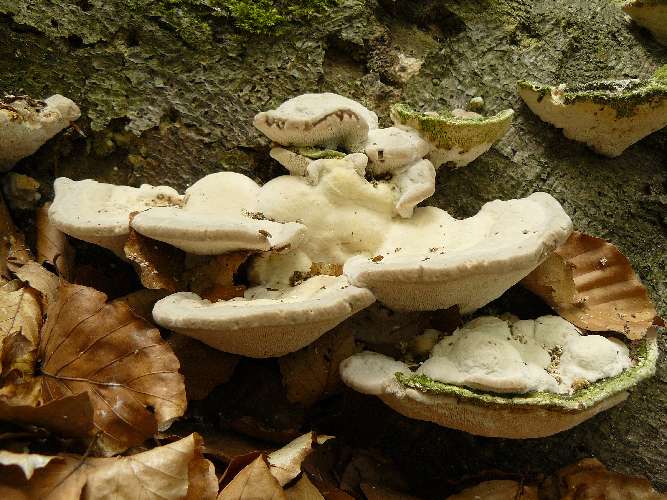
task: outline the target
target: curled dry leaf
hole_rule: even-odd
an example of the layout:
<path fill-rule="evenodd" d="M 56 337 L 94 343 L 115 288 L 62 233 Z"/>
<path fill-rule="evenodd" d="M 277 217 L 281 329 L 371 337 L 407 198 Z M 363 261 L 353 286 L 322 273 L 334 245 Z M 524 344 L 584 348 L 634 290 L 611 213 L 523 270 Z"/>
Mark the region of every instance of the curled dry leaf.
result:
<path fill-rule="evenodd" d="M 31 260 L 30 252 L 26 246 L 23 234 L 19 232 L 12 220 L 1 193 L 0 194 L 0 277 L 10 278 L 9 271 Z"/>
<path fill-rule="evenodd" d="M 183 289 L 182 278 L 182 270 L 185 264 L 185 252 L 165 243 L 142 236 L 130 227 L 128 238 L 124 248 L 125 255 L 137 268 L 143 286 L 150 289 L 162 289 L 173 292 Z M 130 220 L 137 214 L 130 214 Z"/>
<path fill-rule="evenodd" d="M 53 457 L 49 464 L 37 471 L 29 481 L 9 474 L 0 474 L 0 482 L 16 493 L 23 493 L 26 497 L 47 500 L 83 498 L 84 492 L 87 500 L 115 498 L 122 499 L 140 498 L 149 499 L 181 499 L 197 492 L 200 500 L 209 500 L 215 497 L 217 487 L 211 467 L 199 461 L 209 462 L 201 456 L 201 440 L 195 433 L 176 442 L 131 456 L 110 458 L 91 458 L 68 456 Z M 208 476 L 201 477 L 201 472 Z"/>
<path fill-rule="evenodd" d="M 52 460 L 57 457 L 36 454 L 22 453 L 16 453 L 4 450 L 0 450 L 0 466 L 6 466 L 4 467 L 14 466 L 19 467 L 23 472 L 25 478 L 30 480 L 35 470 L 43 468 Z"/>
<path fill-rule="evenodd" d="M 525 486 L 516 481 L 506 480 L 494 480 L 492 481 L 487 481 L 456 494 L 448 497 L 447 500 L 475 500 L 479 499 L 492 500 L 538 500 L 538 491 L 536 487 L 532 486 Z"/>
<path fill-rule="evenodd" d="M 296 483 L 295 485 L 285 490 L 288 500 L 325 500 L 325 498 L 306 476 L 304 474 Z"/>
<path fill-rule="evenodd" d="M 155 303 L 159 300 L 167 296 L 168 292 L 161 290 L 141 289 L 139 290 L 118 298 L 116 301 L 124 302 L 131 310 L 135 315 L 149 322 L 152 322 L 152 310 Z"/>
<path fill-rule="evenodd" d="M 0 378 L 7 380 L 11 372 L 14 379 L 22 380 L 33 375 L 39 339 L 39 333 L 42 323 L 42 312 L 39 293 L 31 287 L 24 287 L 16 288 L 14 282 L 10 282 L 0 287 Z"/>
<path fill-rule="evenodd" d="M 117 452 L 140 443 L 159 429 L 168 427 L 172 420 L 182 415 L 186 406 L 184 386 L 177 359 L 156 328 L 133 315 L 127 305 L 117 302 L 108 304 L 104 294 L 93 289 L 76 285 L 64 284 L 60 288 L 58 300 L 49 306 L 40 344 L 42 398 L 46 403 L 74 394 L 88 392 L 94 410 L 94 424 L 98 434 L 97 447 L 104 452 Z"/>
<path fill-rule="evenodd" d="M 665 500 L 665 495 L 657 492 L 645 478 L 633 477 L 610 471 L 598 460 L 590 458 L 564 468 L 557 472 L 554 476 L 547 479 L 540 492 L 545 500 L 581 500 L 596 499 L 619 500 L 626 499 L 649 500 Z"/>
<path fill-rule="evenodd" d="M 312 431 L 297 438 L 282 448 L 274 451 L 268 455 L 268 460 L 271 472 L 281 485 L 284 486 L 298 476 L 301 471 L 301 464 L 310 453 L 314 450 L 316 446 L 323 444 L 334 437 L 324 435 L 318 436 Z"/>
<path fill-rule="evenodd" d="M 286 494 L 278 481 L 272 474 L 266 456 L 260 454 L 255 460 L 238 473 L 220 493 L 217 500 L 255 500 L 259 499 L 274 500 L 287 500 Z"/>
<path fill-rule="evenodd" d="M 243 295 L 245 287 L 234 284 L 234 275 L 249 256 L 249 252 L 235 252 L 214 256 L 202 256 L 188 255 L 183 251 L 166 243 L 148 238 L 131 229 L 124 249 L 126 257 L 136 265 L 142 284 L 147 288 L 166 290 L 170 292 L 191 291 L 212 301 L 226 300 Z"/>
<path fill-rule="evenodd" d="M 283 382 L 286 388 L 288 399 L 292 402 L 297 402 L 309 406 L 335 391 L 340 384 L 339 366 L 341 361 L 355 353 L 355 344 L 352 333 L 349 329 L 337 327 L 306 347 L 298 351 L 278 359 Z"/>
<path fill-rule="evenodd" d="M 216 386 L 226 382 L 230 379 L 241 357 L 214 349 L 195 339 L 184 335 L 174 333 L 169 337 L 168 342 L 180 363 L 180 370 L 185 378 L 186 392 L 189 400 L 204 400 Z"/>
<path fill-rule="evenodd" d="M 41 294 L 41 301 L 45 311 L 49 304 L 55 302 L 61 281 L 58 277 L 47 270 L 43 266 L 31 260 L 19 268 L 15 270 L 14 274 L 22 281 L 27 283 Z"/>
<path fill-rule="evenodd" d="M 582 329 L 593 331 L 613 331 L 622 333 L 632 340 L 642 338 L 650 327 L 660 321 L 645 288 L 633 270 L 627 258 L 613 245 L 601 239 L 574 231 L 565 243 L 556 249 L 549 258 L 522 281 L 523 285 L 543 299 L 564 318 Z"/>
<path fill-rule="evenodd" d="M 66 280 L 71 281 L 74 256 L 74 250 L 70 244 L 67 236 L 55 227 L 51 222 L 48 216 L 49 202 L 35 211 L 37 232 L 36 245 L 37 262 L 41 264 L 49 264 L 57 271 L 59 276 Z"/>

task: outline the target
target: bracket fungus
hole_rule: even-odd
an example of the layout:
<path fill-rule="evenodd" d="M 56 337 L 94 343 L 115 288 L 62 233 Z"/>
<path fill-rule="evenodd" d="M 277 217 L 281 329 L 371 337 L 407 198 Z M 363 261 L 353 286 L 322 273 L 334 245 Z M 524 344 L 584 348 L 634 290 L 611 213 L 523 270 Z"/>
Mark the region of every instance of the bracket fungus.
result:
<path fill-rule="evenodd" d="M 224 351 L 257 358 L 281 356 L 305 347 L 345 319 L 374 302 L 373 294 L 365 289 L 351 286 L 344 277 L 314 276 L 295 286 L 281 289 L 268 289 L 262 286 L 247 289 L 243 298 L 237 298 L 225 301 L 209 302 L 192 293 L 182 292 L 171 295 L 157 302 L 153 310 L 153 318 L 160 325 L 186 335 L 196 338 L 213 347 Z"/>
<path fill-rule="evenodd" d="M 129 218 L 131 213 L 141 211 L 151 207 L 179 205 L 182 201 L 182 196 L 173 188 L 166 186 L 153 186 L 145 184 L 138 188 L 101 183 L 90 179 L 75 181 L 64 177 L 56 179 L 54 183 L 55 198 L 49 209 L 49 219 L 59 230 L 68 235 L 106 248 L 124 258 L 124 246 L 129 233 Z"/>
<path fill-rule="evenodd" d="M 580 85 L 565 85 L 552 86 L 524 81 L 518 82 L 519 94 L 531 110 L 543 120 L 562 130 L 566 137 L 586 144 L 599 154 L 610 157 L 618 156 L 631 145 L 654 132 L 667 126 L 667 81 L 657 73 L 648 80 L 629 79 L 621 80 L 595 81 Z"/>
<path fill-rule="evenodd" d="M 243 175 L 231 172 L 220 172 L 206 176 L 188 188 L 181 206 L 156 207 L 138 213 L 131 221 L 131 227 L 144 236 L 167 243 L 189 253 L 200 255 L 216 255 L 239 250 L 255 250 L 259 251 L 278 250 L 296 246 L 303 235 L 305 228 L 302 224 L 292 222 L 280 223 L 265 219 L 257 210 L 259 193 L 261 189 L 253 180 Z"/>
<path fill-rule="evenodd" d="M 639 25 L 646 28 L 653 34 L 657 41 L 664 45 L 667 45 L 667 1 L 663 0 L 631 0 L 623 5 L 623 9 Z"/>
<path fill-rule="evenodd" d="M 0 99 L 0 172 L 10 169 L 19 160 L 34 153 L 47 141 L 80 117 L 80 110 L 74 102 L 64 96 L 56 94 L 42 101 L 32 99 L 27 96 L 6 96 Z"/>
<path fill-rule="evenodd" d="M 386 404 L 405 416 L 428 421 L 474 434 L 492 437 L 519 438 L 545 437 L 570 428 L 626 399 L 629 389 L 655 372 L 658 351 L 655 333 L 651 332 L 639 342 L 627 342 L 598 335 L 582 335 L 580 331 L 560 317 L 547 316 L 532 320 L 505 320 L 494 317 L 476 318 L 442 339 L 431 350 L 430 355 L 414 372 L 408 364 L 368 350 L 354 355 L 340 363 L 341 377 L 346 384 L 359 392 L 379 396 Z"/>
<path fill-rule="evenodd" d="M 403 104 L 396 104 L 391 107 L 390 115 L 396 127 L 415 131 L 432 146 L 427 157 L 433 164 L 436 169 L 446 163 L 452 163 L 457 167 L 467 165 L 486 151 L 507 132 L 511 124 L 514 113 L 512 109 L 506 109 L 493 116 L 485 117 L 477 113 L 460 110 L 454 110 L 450 112 L 422 112 L 416 111 Z"/>
<path fill-rule="evenodd" d="M 333 149 L 340 145 L 352 152 L 362 151 L 369 131 L 378 127 L 378 118 L 376 114 L 355 101 L 334 93 L 323 93 L 319 94 L 303 94 L 288 100 L 274 110 L 258 113 L 254 119 L 254 126 L 276 143 L 286 146 L 317 146 Z"/>

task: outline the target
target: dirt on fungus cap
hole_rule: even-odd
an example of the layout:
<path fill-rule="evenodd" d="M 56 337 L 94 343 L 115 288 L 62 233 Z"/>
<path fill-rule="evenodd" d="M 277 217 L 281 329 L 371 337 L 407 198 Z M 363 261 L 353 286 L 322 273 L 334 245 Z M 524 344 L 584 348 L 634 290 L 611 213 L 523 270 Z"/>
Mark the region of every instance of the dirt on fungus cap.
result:
<path fill-rule="evenodd" d="M 238 250 L 256 250 L 263 251 L 296 247 L 302 238 L 306 228 L 301 224 L 293 222 L 281 223 L 265 219 L 257 211 L 258 197 L 261 189 L 251 178 L 232 172 L 220 172 L 206 176 L 187 189 L 184 202 L 182 207 L 159 207 L 141 212 L 132 219 L 131 226 L 139 233 L 150 238 L 167 243 L 189 253 L 204 255 L 215 255 Z"/>

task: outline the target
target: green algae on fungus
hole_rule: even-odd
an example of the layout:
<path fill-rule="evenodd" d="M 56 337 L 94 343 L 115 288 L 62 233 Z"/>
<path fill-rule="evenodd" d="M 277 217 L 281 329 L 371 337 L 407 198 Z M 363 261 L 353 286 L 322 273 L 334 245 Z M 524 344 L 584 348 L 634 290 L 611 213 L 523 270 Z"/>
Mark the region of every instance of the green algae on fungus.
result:
<path fill-rule="evenodd" d="M 633 0 L 623 5 L 623 9 L 636 23 L 650 31 L 654 36 L 656 40 L 664 45 L 667 45 L 667 0 Z"/>
<path fill-rule="evenodd" d="M 298 154 L 312 160 L 323 159 L 340 159 L 345 158 L 346 154 L 342 152 L 336 150 L 328 149 L 324 149 L 301 147 L 292 148 L 292 150 Z"/>
<path fill-rule="evenodd" d="M 432 148 L 427 158 L 433 163 L 436 168 L 445 163 L 452 163 L 457 166 L 466 165 L 485 152 L 499 139 L 506 133 L 510 126 L 514 112 L 511 108 L 504 110 L 493 116 L 484 117 L 475 113 L 439 112 L 422 112 L 416 111 L 404 104 L 396 104 L 391 107 L 390 115 L 395 125 L 399 127 L 413 129 L 431 144 Z"/>
<path fill-rule="evenodd" d="M 635 79 L 594 81 L 577 85 L 565 85 L 552 86 L 533 82 L 521 81 L 517 83 L 520 95 L 529 108 L 543 120 L 563 130 L 566 137 L 588 144 L 593 150 L 605 156 L 614 157 L 619 155 L 628 147 L 643 138 L 667 125 L 667 81 L 664 76 L 666 70 L 663 66 L 651 78 L 644 80 Z"/>
<path fill-rule="evenodd" d="M 522 407 L 527 408 L 536 407 L 571 412 L 584 410 L 592 407 L 606 399 L 630 389 L 641 381 L 650 377 L 655 373 L 658 354 L 657 340 L 655 334 L 638 341 L 634 342 L 629 345 L 634 365 L 616 376 L 598 381 L 576 391 L 571 395 L 565 395 L 541 391 L 527 394 L 512 394 L 498 395 L 482 391 L 436 381 L 422 374 L 409 375 L 402 373 L 396 373 L 395 377 L 401 386 L 430 394 L 451 396 L 477 404 Z"/>

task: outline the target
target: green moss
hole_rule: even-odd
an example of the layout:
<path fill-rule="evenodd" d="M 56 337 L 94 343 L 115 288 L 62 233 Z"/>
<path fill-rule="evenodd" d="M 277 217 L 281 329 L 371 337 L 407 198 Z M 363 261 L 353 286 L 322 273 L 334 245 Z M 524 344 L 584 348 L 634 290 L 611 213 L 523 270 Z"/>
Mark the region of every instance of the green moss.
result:
<path fill-rule="evenodd" d="M 400 384 L 406 387 L 433 394 L 453 396 L 485 405 L 507 405 L 559 409 L 565 411 L 577 411 L 589 408 L 615 394 L 629 389 L 655 373 L 658 352 L 658 348 L 655 339 L 645 339 L 630 346 L 631 355 L 635 363 L 633 367 L 624 371 L 615 377 L 601 380 L 577 391 L 572 395 L 564 395 L 547 392 L 537 392 L 526 394 L 511 394 L 499 395 L 435 381 L 424 375 L 408 375 L 397 373 L 396 377 Z"/>
<path fill-rule="evenodd" d="M 556 90 L 565 104 L 573 104 L 579 102 L 589 102 L 613 108 L 619 118 L 629 117 L 634 115 L 637 111 L 639 106 L 647 104 L 651 106 L 659 106 L 667 97 L 667 69 L 663 66 L 656 71 L 652 78 L 645 80 L 634 79 L 622 80 L 605 80 L 593 81 L 582 84 L 562 86 Z M 553 91 L 554 87 L 524 80 L 518 82 L 519 88 L 539 93 L 538 102 Z"/>
<path fill-rule="evenodd" d="M 343 158 L 347 155 L 339 151 L 328 149 L 320 149 L 314 148 L 300 147 L 298 148 L 294 148 L 293 151 L 298 154 L 312 160 L 323 159 L 338 159 Z"/>
<path fill-rule="evenodd" d="M 481 144 L 493 143 L 505 134 L 511 123 L 514 112 L 510 108 L 490 117 L 478 117 L 468 118 L 456 117 L 450 112 L 426 113 L 418 112 L 403 104 L 396 104 L 391 108 L 390 115 L 394 123 L 410 127 L 415 129 L 437 148 L 445 150 L 459 149 L 463 151 L 467 151 Z"/>

